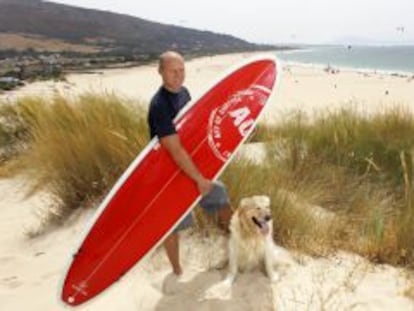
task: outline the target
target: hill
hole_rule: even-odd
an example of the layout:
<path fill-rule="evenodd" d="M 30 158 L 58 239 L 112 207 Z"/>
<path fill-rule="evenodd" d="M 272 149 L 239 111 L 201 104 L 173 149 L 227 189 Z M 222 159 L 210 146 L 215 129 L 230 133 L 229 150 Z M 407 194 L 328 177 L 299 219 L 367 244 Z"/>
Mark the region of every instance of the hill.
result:
<path fill-rule="evenodd" d="M 200 31 L 182 27 L 158 23 L 127 15 L 76 7 L 38 0 L 0 0 L 0 49 L 10 49 L 23 50 L 29 48 L 46 51 L 54 51 L 61 50 L 88 53 L 100 52 L 109 53 L 121 53 L 127 51 L 136 54 L 145 54 L 158 53 L 167 49 L 176 49 L 186 53 L 192 52 L 199 53 L 224 53 L 251 50 L 272 49 L 276 47 L 265 45 L 256 45 L 229 35 L 219 34 L 207 31 Z"/>

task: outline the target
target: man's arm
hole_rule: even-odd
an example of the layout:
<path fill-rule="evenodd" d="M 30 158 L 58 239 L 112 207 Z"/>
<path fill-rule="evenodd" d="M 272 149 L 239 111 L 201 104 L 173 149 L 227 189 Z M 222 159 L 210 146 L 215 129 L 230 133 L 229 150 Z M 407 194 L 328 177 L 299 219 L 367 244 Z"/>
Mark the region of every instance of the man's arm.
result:
<path fill-rule="evenodd" d="M 199 190 L 202 195 L 206 194 L 210 191 L 212 186 L 211 181 L 205 178 L 199 171 L 193 162 L 191 158 L 185 149 L 182 145 L 179 138 L 177 134 L 173 134 L 160 138 L 160 144 L 165 147 L 172 157 L 178 166 L 191 178 L 196 182 Z"/>

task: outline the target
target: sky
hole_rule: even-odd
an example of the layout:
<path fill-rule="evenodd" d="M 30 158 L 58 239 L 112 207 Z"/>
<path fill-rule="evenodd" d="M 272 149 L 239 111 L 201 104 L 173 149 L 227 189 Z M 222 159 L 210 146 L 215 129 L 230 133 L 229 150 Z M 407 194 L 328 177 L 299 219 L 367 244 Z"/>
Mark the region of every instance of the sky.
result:
<path fill-rule="evenodd" d="M 201 30 L 207 30 L 219 33 L 229 34 L 256 43 L 278 44 L 289 43 L 326 44 L 406 44 L 414 45 L 414 0 L 250 0 L 134 0 L 50 0 L 60 3 L 126 14 L 162 23 L 171 24 Z"/>

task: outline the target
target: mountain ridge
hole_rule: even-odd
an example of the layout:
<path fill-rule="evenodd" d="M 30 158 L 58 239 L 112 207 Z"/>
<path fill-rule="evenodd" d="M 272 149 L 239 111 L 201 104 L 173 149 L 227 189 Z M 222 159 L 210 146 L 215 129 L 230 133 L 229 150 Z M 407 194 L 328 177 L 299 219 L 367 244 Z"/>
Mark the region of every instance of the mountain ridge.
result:
<path fill-rule="evenodd" d="M 158 53 L 167 49 L 175 49 L 184 52 L 216 52 L 221 53 L 254 50 L 267 50 L 275 48 L 274 46 L 254 44 L 230 35 L 219 34 L 208 31 L 193 30 L 185 27 L 163 24 L 124 14 L 98 10 L 81 8 L 42 0 L 0 0 L 0 33 L 36 35 L 51 39 L 58 39 L 77 44 L 94 45 L 99 45 L 102 51 L 111 51 L 119 49 L 128 49 L 142 53 Z"/>

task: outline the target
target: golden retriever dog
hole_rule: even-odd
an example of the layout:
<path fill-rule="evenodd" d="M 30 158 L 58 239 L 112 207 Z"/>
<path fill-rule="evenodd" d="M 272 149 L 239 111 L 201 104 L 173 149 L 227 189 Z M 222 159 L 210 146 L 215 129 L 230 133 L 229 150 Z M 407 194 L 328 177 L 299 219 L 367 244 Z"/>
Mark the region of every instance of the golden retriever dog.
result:
<path fill-rule="evenodd" d="M 219 299 L 226 300 L 231 298 L 231 291 L 232 285 L 239 271 L 247 271 L 258 267 L 263 269 L 272 282 L 277 282 L 279 279 L 279 275 L 275 268 L 280 265 L 291 265 L 295 263 L 288 252 L 274 243 L 273 238 L 273 225 L 270 207 L 270 199 L 266 196 L 255 196 L 242 199 L 239 207 L 233 214 L 230 224 L 230 236 L 228 244 L 229 252 L 229 271 L 226 278 L 222 281 L 209 287 L 200 298 L 200 301 L 208 299 Z"/>
<path fill-rule="evenodd" d="M 273 238 L 273 223 L 270 208 L 270 199 L 266 196 L 255 196 L 242 199 L 239 207 L 233 215 L 230 224 L 229 255 L 229 272 L 225 282 L 229 284 L 233 283 L 239 270 L 244 271 L 259 267 L 264 268 L 264 270 L 272 282 L 276 282 L 279 278 L 279 274 L 275 271 L 275 264 L 279 262 L 291 265 L 293 262 L 288 253 L 274 243 Z"/>

